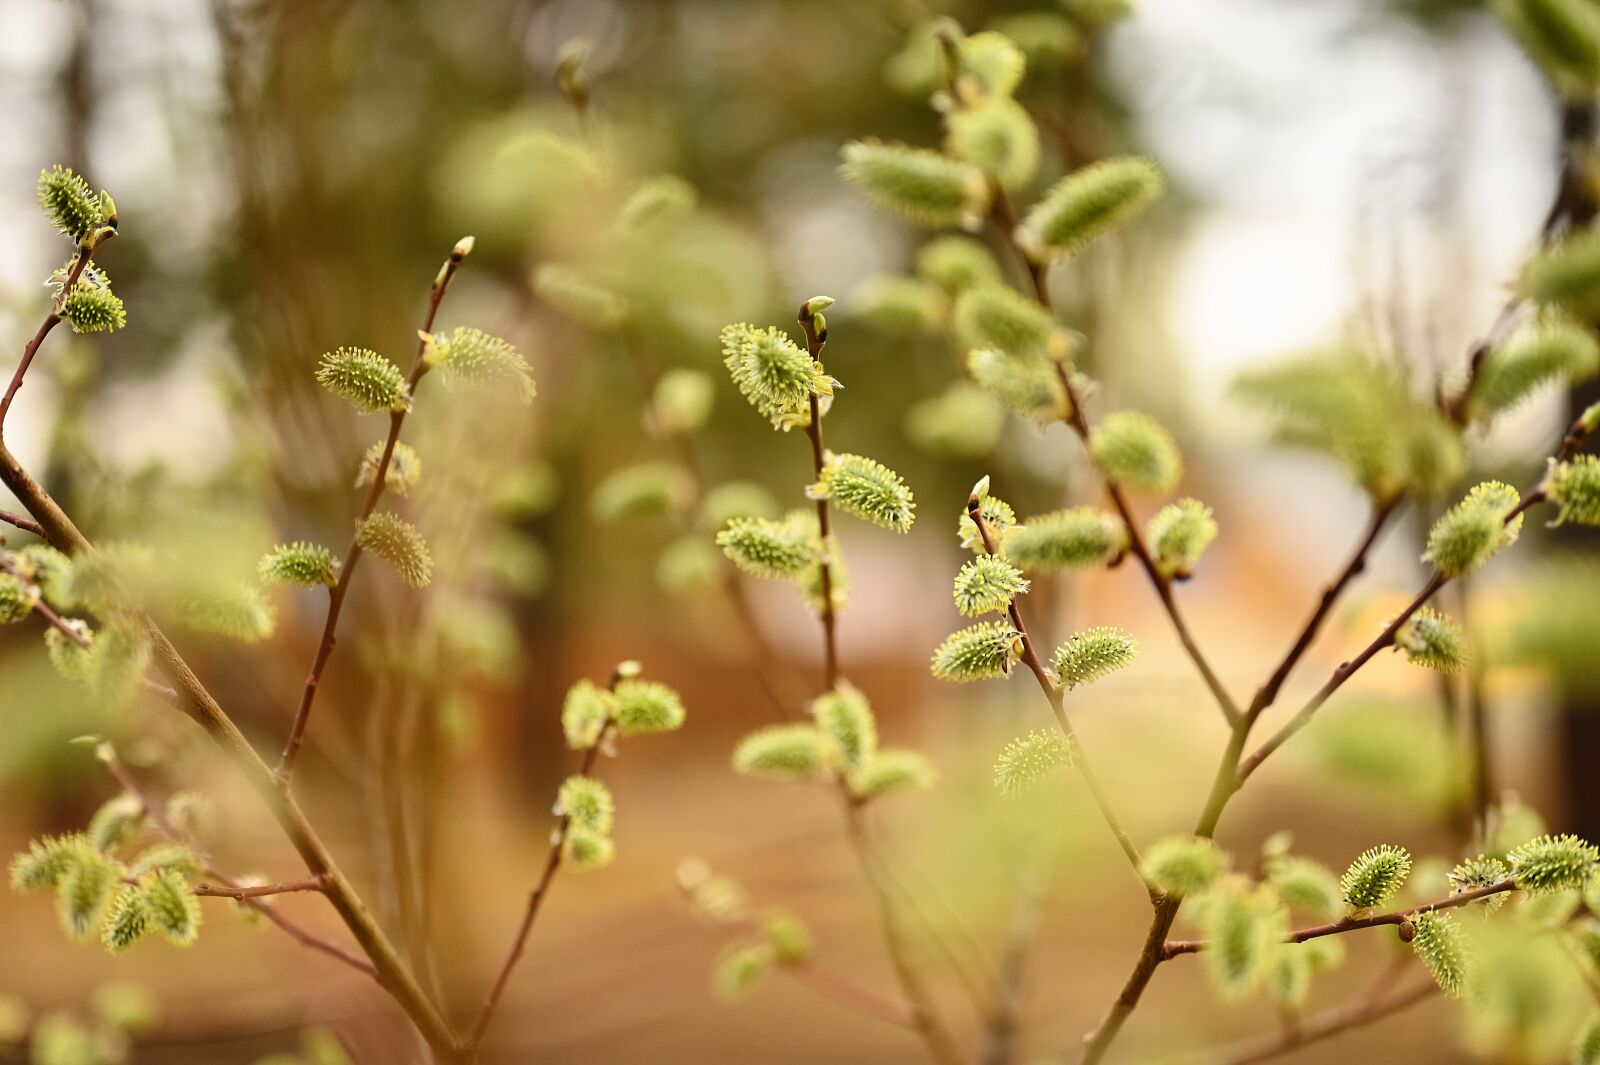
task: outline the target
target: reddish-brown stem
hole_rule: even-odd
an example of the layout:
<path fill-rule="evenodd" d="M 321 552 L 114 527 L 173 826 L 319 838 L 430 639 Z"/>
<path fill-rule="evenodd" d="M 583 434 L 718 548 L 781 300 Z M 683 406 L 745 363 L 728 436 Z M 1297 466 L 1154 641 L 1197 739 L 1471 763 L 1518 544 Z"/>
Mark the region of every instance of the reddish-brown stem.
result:
<path fill-rule="evenodd" d="M 881 995 L 813 962 L 784 969 L 786 974 L 842 1007 L 895 1026 L 910 1029 L 915 1029 L 914 1009 L 904 1002 Z"/>
<path fill-rule="evenodd" d="M 1287 943 L 1296 943 L 1357 930 L 1388 925 L 1399 925 L 1420 914 L 1462 906 L 1492 896 L 1516 890 L 1518 886 L 1510 879 L 1491 885 L 1470 889 L 1427 904 L 1393 912 L 1360 918 L 1348 916 L 1336 921 L 1291 931 L 1283 940 Z M 1199 952 L 1209 947 L 1209 942 L 1204 940 L 1168 940 L 1163 947 L 1162 960 L 1167 960 L 1180 955 Z"/>
<path fill-rule="evenodd" d="M 23 531 L 31 533 L 37 536 L 43 536 L 43 526 L 29 518 L 6 511 L 0 509 L 0 522 L 11 525 Z"/>
<path fill-rule="evenodd" d="M 1365 995 L 1346 1005 L 1331 1009 L 1299 1023 L 1291 1029 L 1239 1043 L 1231 1048 L 1220 1048 L 1208 1055 L 1207 1060 L 1222 1065 L 1255 1065 L 1375 1022 L 1429 999 L 1441 990 L 1435 982 L 1428 980 L 1391 994 Z"/>
<path fill-rule="evenodd" d="M 1014 597 L 1008 605 L 1008 616 L 1022 643 L 1021 658 L 1035 678 L 1050 705 L 1058 727 L 1075 759 L 1075 765 L 1102 816 L 1134 870 L 1155 902 L 1156 893 L 1139 872 L 1141 863 L 1139 852 L 1122 825 L 1088 760 L 1065 712 L 1064 695 L 1040 657 Z M 979 531 L 986 553 L 993 555 L 998 554 L 998 545 L 981 512 L 980 499 L 975 495 L 969 498 L 968 513 Z"/>
<path fill-rule="evenodd" d="M 558 821 L 540 877 L 529 896 L 522 920 L 514 936 L 510 949 L 497 974 L 472 1026 L 463 1040 L 463 1048 L 470 1058 L 481 1044 L 503 997 L 513 972 L 522 957 L 545 898 L 564 860 L 566 839 L 570 826 L 570 817 L 564 813 Z M 602 746 L 608 741 L 604 733 L 586 750 L 579 772 L 583 777 L 592 775 Z"/>
<path fill-rule="evenodd" d="M 199 896 L 225 898 L 241 901 L 286 894 L 307 892 L 326 893 L 328 881 L 325 877 L 311 877 L 302 880 L 268 885 L 242 885 L 234 882 L 219 884 L 202 883 L 194 886 L 194 893 Z"/>
<path fill-rule="evenodd" d="M 409 408 L 391 411 L 389 429 L 375 473 L 357 522 L 357 531 L 350 542 L 336 582 L 330 590 L 328 608 L 322 633 L 294 720 L 275 774 L 282 787 L 288 787 L 303 744 L 310 717 L 324 670 L 335 646 L 337 627 L 357 565 L 363 553 L 360 537 L 360 524 L 370 518 L 386 489 L 387 472 Z M 443 298 L 466 253 L 459 243 L 437 275 L 431 287 L 421 333 L 430 335 Z M 428 369 L 426 357 L 428 338 L 419 336 L 419 344 L 407 382 L 408 395 L 414 398 L 419 381 Z"/>
<path fill-rule="evenodd" d="M 77 283 L 89 261 L 91 253 L 89 248 L 80 245 L 76 251 L 61 289 L 49 313 L 25 348 L 21 359 L 0 402 L 0 439 L 3 439 L 5 421 L 15 397 L 22 385 L 33 360 L 44 340 L 62 319 L 60 311 L 68 295 Z"/>
<path fill-rule="evenodd" d="M 830 524 L 830 508 L 826 498 L 818 498 L 815 502 L 823 557 L 819 563 L 821 601 L 819 611 L 824 637 L 825 663 L 825 688 L 832 689 L 837 685 L 840 675 L 837 645 L 831 554 L 833 547 Z M 809 421 L 805 429 L 811 445 L 815 477 L 820 481 L 825 467 L 826 455 L 822 425 L 822 412 L 818 398 L 814 393 L 809 396 Z M 801 306 L 799 321 L 806 336 L 808 353 L 813 360 L 819 360 L 827 339 L 826 332 L 817 330 L 815 318 L 806 304 Z"/>

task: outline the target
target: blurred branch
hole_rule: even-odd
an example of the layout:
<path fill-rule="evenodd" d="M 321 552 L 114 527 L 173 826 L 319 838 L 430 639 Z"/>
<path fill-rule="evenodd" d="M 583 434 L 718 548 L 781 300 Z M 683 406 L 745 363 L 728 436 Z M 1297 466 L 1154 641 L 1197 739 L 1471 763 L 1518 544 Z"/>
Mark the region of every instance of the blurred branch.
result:
<path fill-rule="evenodd" d="M 9 524 L 23 531 L 43 537 L 43 526 L 29 518 L 6 511 L 0 509 L 0 522 Z"/>

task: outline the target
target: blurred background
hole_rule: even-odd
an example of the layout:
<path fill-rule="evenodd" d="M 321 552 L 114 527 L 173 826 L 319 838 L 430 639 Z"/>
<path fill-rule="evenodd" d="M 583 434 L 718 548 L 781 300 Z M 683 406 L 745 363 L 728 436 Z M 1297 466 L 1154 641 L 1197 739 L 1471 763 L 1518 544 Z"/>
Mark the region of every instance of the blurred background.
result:
<path fill-rule="evenodd" d="M 1096 1022 L 1138 951 L 1146 905 L 1080 787 L 1067 778 L 1016 801 L 993 793 L 993 756 L 1011 736 L 1050 724 L 1030 677 L 957 688 L 928 677 L 929 652 L 956 626 L 948 582 L 963 558 L 954 530 L 970 484 L 987 472 L 1023 515 L 1095 498 L 1074 438 L 1006 416 L 962 388 L 941 291 L 907 279 L 924 235 L 872 211 L 836 175 L 840 143 L 863 136 L 936 145 L 934 13 L 1012 35 L 1030 58 L 1021 98 L 1043 131 L 1041 179 L 1121 151 L 1157 158 L 1172 188 L 1152 215 L 1054 277 L 1067 322 L 1087 334 L 1102 408 L 1138 407 L 1172 427 L 1188 460 L 1183 490 L 1214 506 L 1222 535 L 1179 598 L 1226 685 L 1242 699 L 1266 676 L 1369 520 L 1366 499 L 1325 456 L 1268 446 L 1269 427 L 1231 389 L 1239 374 L 1308 349 L 1348 343 L 1393 361 L 1419 396 L 1459 382 L 1550 209 L 1562 163 L 1561 105 L 1500 23 L 1468 0 L 1164 0 L 989 3 L 841 0 L 274 1 L 5 0 L 0 5 L 1 338 L 15 354 L 48 306 L 44 282 L 64 254 L 32 200 L 39 168 L 61 161 L 116 194 L 122 229 L 99 257 L 129 308 L 128 328 L 106 338 L 52 336 L 8 424 L 8 444 L 93 538 L 147 540 L 181 564 L 250 567 L 274 542 L 305 538 L 343 549 L 358 505 L 352 470 L 386 425 L 323 394 L 311 376 L 323 351 L 363 344 L 408 366 L 434 270 L 459 236 L 477 241 L 439 320 L 505 335 L 533 362 L 540 396 L 526 409 L 424 385 L 406 432 L 426 471 L 404 508 L 430 538 L 439 574 L 420 594 L 375 566 L 360 573 L 314 720 L 298 789 L 332 847 L 457 1018 L 469 1016 L 497 966 L 546 851 L 555 785 L 575 768 L 558 724 L 566 688 L 630 658 L 684 695 L 689 724 L 602 764 L 620 808 L 612 868 L 558 879 L 489 1044 L 495 1061 L 923 1061 L 919 1043 L 774 977 L 739 1004 L 717 1002 L 708 976 L 729 935 L 684 904 L 674 870 L 692 856 L 809 922 L 827 966 L 884 992 L 894 983 L 833 794 L 735 777 L 727 754 L 740 735 L 803 703 L 821 681 L 819 630 L 790 587 L 729 578 L 709 541 L 721 514 L 801 506 L 811 458 L 799 433 L 771 433 L 725 379 L 716 336 L 725 322 L 790 323 L 801 299 L 834 295 L 827 369 L 844 383 L 826 423 L 830 443 L 894 466 L 916 491 L 919 522 L 908 538 L 845 522 L 850 599 L 839 625 L 845 671 L 874 702 L 885 742 L 926 751 L 941 776 L 933 792 L 885 801 L 872 826 L 919 908 L 917 947 L 951 1016 L 973 1025 L 960 978 L 996 964 L 1022 911 L 1031 922 L 1019 1061 L 1052 1058 Z M 1454 684 L 1382 655 L 1238 798 L 1219 837 L 1245 869 L 1275 831 L 1336 869 L 1377 841 L 1456 861 L 1480 798 L 1511 789 L 1559 830 L 1600 833 L 1596 754 L 1592 541 L 1530 527 L 1526 544 L 1444 599 L 1473 629 L 1474 668 Z M 362 1063 L 426 1060 L 402 1016 L 362 977 L 207 903 L 207 929 L 191 951 L 152 945 L 119 959 L 63 939 L 47 898 L 0 894 L 0 992 L 28 1026 L 55 1012 L 85 1022 L 142 986 L 160 1016 L 132 1040 L 132 1062 L 255 1062 L 325 1029 Z M 301 871 L 270 820 L 188 722 L 153 700 L 111 714 L 53 676 L 32 623 L 0 630 L 0 848 L 80 826 L 117 788 L 74 736 L 105 735 L 155 790 L 207 795 L 217 864 L 283 881 Z M 1069 704 L 1136 839 L 1187 830 L 1202 801 L 1226 732 L 1139 571 L 1128 565 L 1039 584 L 1028 604 L 1042 643 L 1095 623 L 1122 625 L 1141 639 L 1140 663 Z M 323 622 L 321 595 L 273 591 L 277 632 L 251 645 L 198 633 L 178 639 L 197 671 L 264 753 L 281 745 Z M 1406 508 L 1273 712 L 1281 721 L 1416 592 L 1426 527 L 1460 489 Z M 1117 1053 L 1149 1061 L 1277 1027 L 1269 1005 L 1213 1006 L 1193 958 L 1161 971 Z M 1471 472 L 1528 485 L 1585 397 L 1547 389 L 1468 442 Z M 1301 1058 L 1463 1061 L 1471 1041 L 1455 1007 L 1434 1001 Z M 1312 991 L 1312 1008 L 1339 1003 L 1390 962 L 1392 936 L 1372 935 Z M 585 108 L 556 87 L 564 44 L 587 40 Z M 281 903 L 308 927 L 343 934 L 322 900 Z M 1486 784 L 1462 738 L 1483 720 Z M 688 446 L 697 478 L 637 464 L 681 461 Z M 676 403 L 645 402 L 662 380 L 678 381 Z"/>

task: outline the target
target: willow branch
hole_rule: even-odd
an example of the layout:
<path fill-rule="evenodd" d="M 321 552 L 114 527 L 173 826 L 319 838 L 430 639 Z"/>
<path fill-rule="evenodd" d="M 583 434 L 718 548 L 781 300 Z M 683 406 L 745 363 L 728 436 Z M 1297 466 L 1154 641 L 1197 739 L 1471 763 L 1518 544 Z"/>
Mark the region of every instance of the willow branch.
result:
<path fill-rule="evenodd" d="M 214 884 L 204 883 L 193 886 L 194 894 L 205 897 L 226 898 L 242 902 L 247 900 L 293 893 L 312 892 L 321 894 L 326 892 L 327 882 L 326 877 L 311 877 L 299 881 L 262 885 L 241 885 L 237 883 Z"/>
<path fill-rule="evenodd" d="M 0 522 L 11 525 L 21 530 L 37 536 L 43 536 L 43 526 L 29 518 L 6 511 L 0 509 Z"/>
<path fill-rule="evenodd" d="M 387 487 L 387 474 L 409 406 L 391 412 L 389 429 L 373 479 L 356 524 L 357 530 L 348 548 L 336 583 L 330 590 L 329 604 L 321 637 L 285 747 L 275 773 L 282 787 L 288 787 L 303 744 L 310 716 L 324 670 L 335 646 L 337 627 L 357 565 L 363 553 L 359 528 L 374 512 Z M 440 305 L 470 246 L 462 242 L 456 245 L 432 283 L 417 350 L 407 382 L 407 393 L 414 397 L 418 382 L 427 371 L 426 350 Z"/>
<path fill-rule="evenodd" d="M 837 686 L 840 675 L 838 658 L 831 553 L 833 549 L 830 526 L 830 506 L 826 497 L 815 500 L 823 558 L 819 561 L 821 602 L 819 612 L 824 635 L 826 688 L 832 689 Z M 826 450 L 824 444 L 821 407 L 818 398 L 813 392 L 809 397 L 809 421 L 805 429 L 812 448 L 815 477 L 820 481 L 824 472 Z M 819 359 L 827 341 L 826 328 L 819 331 L 808 304 L 802 304 L 798 318 L 806 336 L 808 353 L 813 361 Z"/>
<path fill-rule="evenodd" d="M 1328 1010 L 1284 1032 L 1256 1038 L 1212 1051 L 1206 1060 L 1222 1065 L 1256 1065 L 1384 1019 L 1431 998 L 1439 992 L 1439 986 L 1430 979 L 1388 995 L 1364 996 L 1346 1005 Z"/>
<path fill-rule="evenodd" d="M 66 299 L 79 280 L 90 259 L 91 252 L 89 248 L 80 244 L 76 250 L 61 288 L 52 304 L 52 308 L 28 344 L 0 402 L 0 440 L 3 440 L 4 424 L 12 404 L 38 351 L 46 338 L 62 319 L 61 311 Z"/>

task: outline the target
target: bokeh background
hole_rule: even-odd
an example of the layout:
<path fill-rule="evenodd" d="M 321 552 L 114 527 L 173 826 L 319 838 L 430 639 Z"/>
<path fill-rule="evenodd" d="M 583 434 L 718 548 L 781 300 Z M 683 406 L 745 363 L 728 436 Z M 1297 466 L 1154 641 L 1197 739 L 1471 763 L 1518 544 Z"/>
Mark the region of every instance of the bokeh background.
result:
<path fill-rule="evenodd" d="M 875 988 L 893 987 L 866 892 L 830 793 L 743 780 L 728 769 L 730 745 L 774 714 L 746 635 L 753 623 L 776 653 L 777 692 L 796 706 L 821 672 L 818 629 L 788 587 L 746 585 L 750 613 L 733 611 L 680 520 L 609 515 L 600 488 L 615 471 L 664 454 L 644 415 L 641 368 L 705 370 L 717 388 L 696 448 L 708 485 L 745 481 L 793 507 L 811 473 L 804 439 L 769 432 L 723 377 L 715 334 L 726 321 L 787 323 L 804 297 L 834 295 L 827 366 L 845 385 L 826 424 L 831 442 L 893 465 L 917 492 L 919 524 L 906 539 L 848 522 L 840 533 L 853 584 L 840 629 L 846 672 L 874 701 L 886 741 L 926 751 L 941 774 L 935 792 L 885 803 L 873 826 L 920 908 L 919 945 L 948 1010 L 970 1028 L 970 1010 L 928 927 L 975 973 L 1003 951 L 1019 900 L 1040 887 L 1023 1004 L 1025 1058 L 1045 1060 L 1094 1024 L 1137 951 L 1146 907 L 1081 790 L 1070 782 L 1006 802 L 990 786 L 992 756 L 1014 734 L 1049 724 L 1030 677 L 956 688 L 928 677 L 928 653 L 959 621 L 949 603 L 957 516 L 974 479 L 993 472 L 1023 514 L 1093 497 L 1073 438 L 1011 421 L 977 444 L 947 439 L 927 406 L 959 373 L 936 306 L 887 298 L 881 276 L 907 273 L 921 235 L 868 209 L 836 176 L 839 144 L 857 136 L 936 143 L 917 0 L 559 0 L 555 2 L 11 0 L 0 3 L 0 338 L 16 353 L 42 313 L 61 249 L 31 201 L 39 167 L 63 161 L 115 193 L 123 227 L 101 257 L 129 308 L 129 327 L 107 339 L 52 337 L 8 425 L 8 443 L 92 535 L 150 538 L 210 557 L 253 559 L 278 539 L 348 540 L 355 458 L 383 429 L 319 392 L 311 373 L 324 350 L 359 343 L 408 363 L 432 273 L 458 236 L 477 237 L 441 319 L 506 335 L 533 361 L 541 395 L 526 409 L 426 388 L 406 429 L 427 471 L 407 509 L 432 539 L 440 579 L 414 594 L 374 566 L 361 574 L 312 729 L 300 791 L 331 844 L 461 1017 L 483 993 L 544 856 L 555 784 L 573 768 L 557 720 L 565 688 L 631 657 L 685 695 L 689 725 L 603 764 L 620 806 L 615 866 L 558 880 L 490 1045 L 496 1061 L 917 1062 L 920 1045 L 777 978 L 735 1006 L 714 1000 L 707 975 L 729 934 L 694 917 L 673 876 L 693 856 L 810 922 L 827 965 Z M 1034 34 L 1023 98 L 1045 131 L 1045 176 L 1102 155 L 1135 150 L 1160 160 L 1172 189 L 1156 213 L 1055 278 L 1110 403 L 1154 412 L 1176 431 L 1189 464 L 1184 489 L 1214 506 L 1223 534 L 1181 600 L 1227 685 L 1242 696 L 1259 683 L 1361 533 L 1367 503 L 1324 458 L 1275 449 L 1229 387 L 1242 370 L 1339 340 L 1397 359 L 1422 394 L 1462 374 L 1471 345 L 1496 318 L 1553 197 L 1561 159 L 1560 106 L 1511 38 L 1478 4 L 1448 0 L 1139 0 L 1131 16 L 1101 27 L 1088 3 L 934 3 L 972 31 L 992 24 Z M 0 894 L 0 992 L 29 1010 L 87 1016 L 107 983 L 133 981 L 154 995 L 162 1019 L 130 1051 L 136 1062 L 253 1062 L 325 1027 L 362 1063 L 424 1060 L 403 1019 L 360 977 L 215 908 L 192 951 L 150 946 L 119 960 L 63 940 L 46 899 Z M 1230 809 L 1220 838 L 1245 868 L 1276 830 L 1336 868 L 1380 840 L 1455 860 L 1472 807 L 1461 759 L 1459 703 L 1423 672 L 1384 655 Z M 224 867 L 292 879 L 298 867 L 260 808 L 185 722 L 155 702 L 109 716 L 52 679 L 31 625 L 0 632 L 0 848 L 79 825 L 116 790 L 74 735 L 107 735 L 153 787 L 204 790 L 216 810 L 213 849 Z M 1512 788 L 1562 830 L 1599 832 L 1591 627 L 1550 660 L 1510 652 L 1531 617 L 1600 589 L 1581 539 L 1530 529 L 1529 542 L 1446 602 L 1472 619 L 1482 671 L 1493 791 Z M 1088 624 L 1121 624 L 1142 640 L 1140 664 L 1073 702 L 1079 728 L 1140 840 L 1189 827 L 1225 733 L 1139 573 L 1129 567 L 1042 583 L 1030 605 L 1049 644 Z M 265 752 L 281 744 L 322 622 L 322 598 L 277 596 L 278 633 L 254 646 L 196 636 L 181 641 L 208 685 Z M 1443 500 L 1419 502 L 1390 533 L 1274 712 L 1286 715 L 1421 584 L 1420 541 Z M 1138 1061 L 1222 1043 L 1279 1023 L 1264 1005 L 1214 1007 L 1196 967 L 1180 959 L 1160 974 L 1119 1052 Z M 1455 1008 L 1436 1000 L 1302 1060 L 1463 1061 L 1466 1040 Z M 1527 484 L 1583 397 L 1548 390 L 1472 442 L 1473 469 Z M 595 329 L 563 312 L 533 280 L 551 262 L 624 277 L 638 313 L 626 329 Z M 619 238 L 617 211 L 638 180 L 665 173 L 693 184 L 699 204 L 648 241 Z M 590 41 L 588 141 L 604 165 L 575 160 L 580 122 L 555 86 L 559 50 L 574 37 Z M 1336 1003 L 1389 961 L 1390 936 L 1371 936 L 1312 996 Z M 337 937 L 319 899 L 287 899 L 285 910 Z M 394 888 L 396 863 L 416 869 L 415 891 Z"/>

